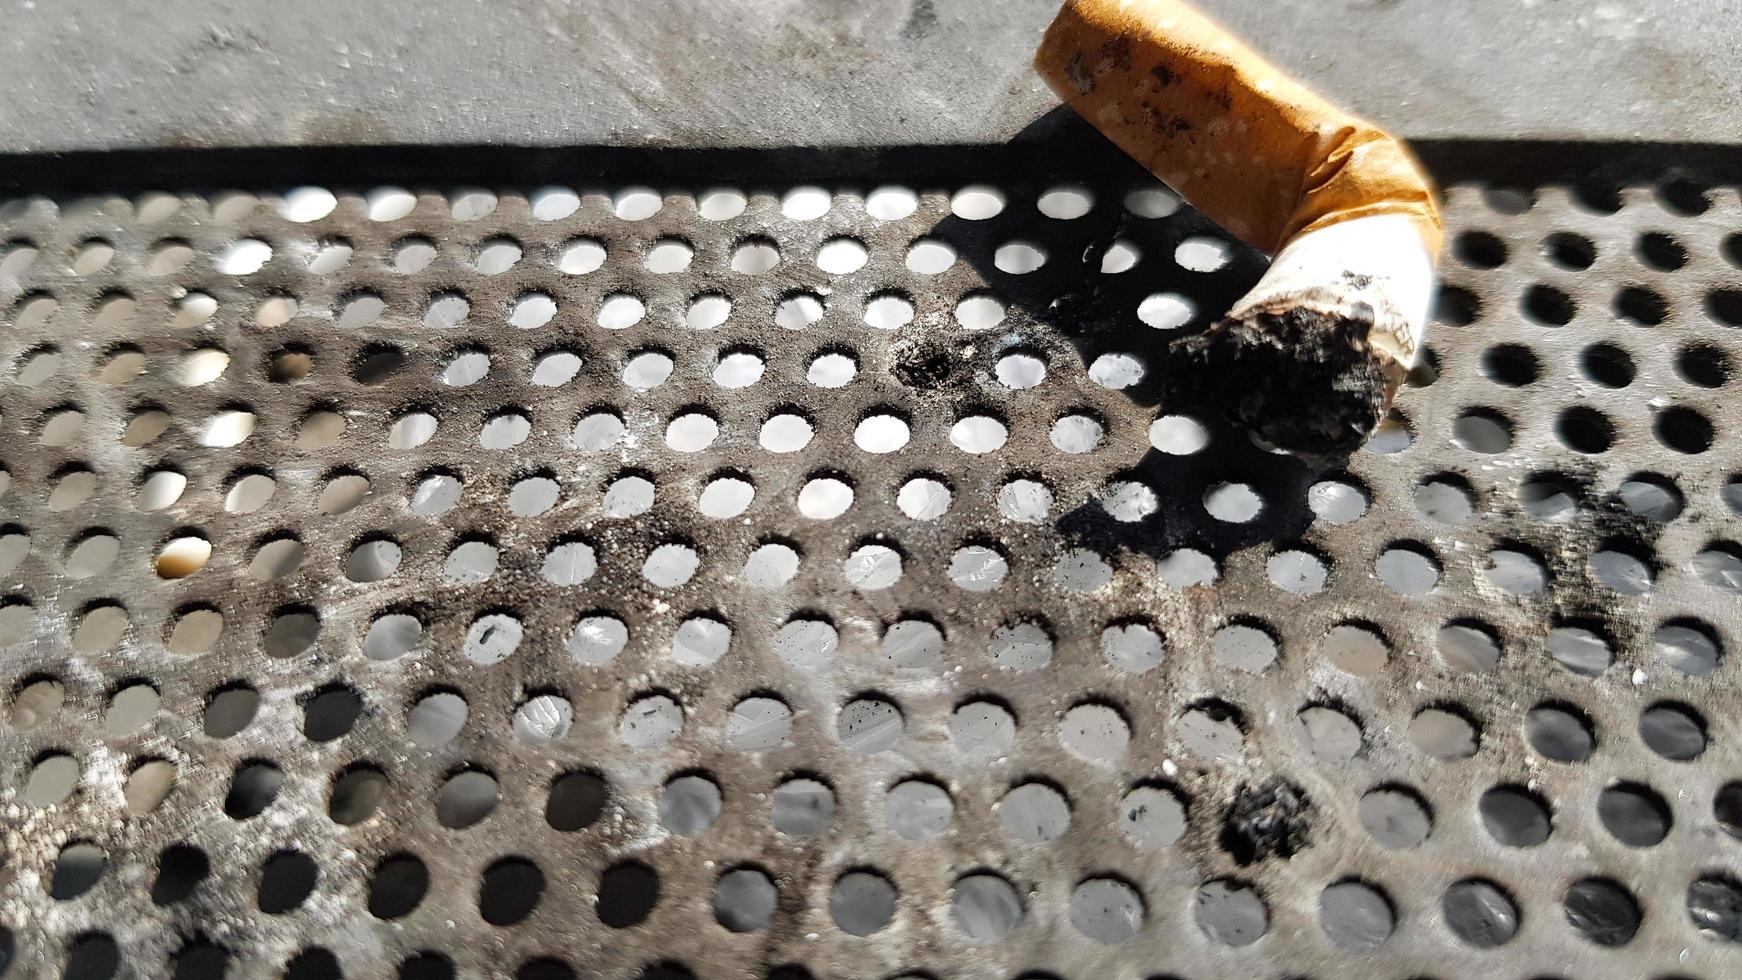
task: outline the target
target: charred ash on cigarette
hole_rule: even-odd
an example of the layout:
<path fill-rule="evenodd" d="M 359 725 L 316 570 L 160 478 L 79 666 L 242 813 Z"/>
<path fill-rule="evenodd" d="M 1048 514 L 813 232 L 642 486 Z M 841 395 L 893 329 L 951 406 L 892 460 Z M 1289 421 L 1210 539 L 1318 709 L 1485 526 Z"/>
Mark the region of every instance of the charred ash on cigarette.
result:
<path fill-rule="evenodd" d="M 1183 0 L 1067 0 L 1036 52 L 1036 68 L 1060 97 L 1210 219 L 1247 244 L 1274 257 L 1271 271 L 1210 331 L 1175 346 L 1179 360 L 1170 383 L 1175 403 L 1225 417 L 1267 447 L 1284 450 L 1315 464 L 1346 458 L 1381 423 L 1421 344 L 1443 229 L 1432 184 L 1401 141 L 1306 89 Z"/>
<path fill-rule="evenodd" d="M 1175 395 L 1181 402 L 1219 415 L 1271 447 L 1286 450 L 1313 464 L 1341 460 L 1357 450 L 1385 415 L 1405 370 L 1370 342 L 1376 314 L 1370 304 L 1340 301 L 1325 290 L 1309 294 L 1281 297 L 1217 322 L 1206 332 L 1181 343 L 1177 350 L 1183 361 L 1175 377 Z"/>

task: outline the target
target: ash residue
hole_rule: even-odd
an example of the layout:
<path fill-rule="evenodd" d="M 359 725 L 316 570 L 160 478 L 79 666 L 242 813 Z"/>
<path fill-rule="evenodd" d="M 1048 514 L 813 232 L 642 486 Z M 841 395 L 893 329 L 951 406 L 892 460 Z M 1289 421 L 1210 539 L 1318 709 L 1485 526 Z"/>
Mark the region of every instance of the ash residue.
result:
<path fill-rule="evenodd" d="M 1257 785 L 1243 784 L 1236 791 L 1233 802 L 1225 810 L 1218 844 L 1242 867 L 1273 857 L 1287 859 L 1310 844 L 1310 802 L 1299 788 L 1285 780 L 1270 778 Z"/>
<path fill-rule="evenodd" d="M 1350 315 L 1337 315 L 1293 303 L 1254 310 L 1237 319 L 1226 319 L 1178 346 L 1187 363 L 1178 373 L 1180 398 L 1218 413 L 1267 442 L 1310 459 L 1340 459 L 1357 450 L 1389 408 L 1391 388 L 1380 359 L 1368 339 L 1374 320 L 1371 309 L 1358 305 Z"/>
<path fill-rule="evenodd" d="M 916 343 L 903 347 L 898 345 L 892 352 L 895 358 L 892 368 L 893 375 L 905 386 L 916 389 L 936 389 L 942 386 L 950 379 L 960 359 L 956 353 L 943 344 L 929 343 Z"/>
<path fill-rule="evenodd" d="M 1536 472 L 1525 479 L 1517 496 L 1504 496 L 1493 501 L 1490 531 L 1497 545 L 1508 543 L 1541 559 L 1548 572 L 1547 594 L 1556 624 L 1580 626 L 1604 634 L 1616 650 L 1627 647 L 1647 624 L 1617 607 L 1613 581 L 1605 582 L 1599 572 L 1625 577 L 1613 554 L 1632 556 L 1647 574 L 1643 587 L 1664 570 L 1656 543 L 1670 522 L 1682 517 L 1687 501 L 1672 478 L 1645 472 L 1624 478 L 1618 488 L 1604 493 L 1599 488 L 1598 467 L 1586 459 L 1568 460 L 1551 471 Z M 1594 560 L 1600 552 L 1610 553 L 1601 560 Z"/>

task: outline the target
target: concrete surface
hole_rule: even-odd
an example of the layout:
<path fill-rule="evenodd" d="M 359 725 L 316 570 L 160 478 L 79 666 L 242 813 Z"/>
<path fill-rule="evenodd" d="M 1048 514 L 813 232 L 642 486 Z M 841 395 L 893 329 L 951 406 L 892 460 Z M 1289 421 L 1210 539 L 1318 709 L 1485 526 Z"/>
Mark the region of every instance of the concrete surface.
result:
<path fill-rule="evenodd" d="M 579 0 L 435 0 L 387 5 L 253 0 L 191 0 L 173 5 L 132 0 L 5 0 L 0 66 L 0 152 L 23 153 L 130 148 L 402 144 L 853 146 L 1004 142 L 1056 104 L 1027 65 L 1056 0 L 827 0 L 687 0 L 634 4 Z M 1207 7 L 1317 87 L 1412 138 L 1731 142 L 1742 140 L 1742 5 L 1734 0 L 1580 3 L 1557 0 L 1203 0 Z"/>

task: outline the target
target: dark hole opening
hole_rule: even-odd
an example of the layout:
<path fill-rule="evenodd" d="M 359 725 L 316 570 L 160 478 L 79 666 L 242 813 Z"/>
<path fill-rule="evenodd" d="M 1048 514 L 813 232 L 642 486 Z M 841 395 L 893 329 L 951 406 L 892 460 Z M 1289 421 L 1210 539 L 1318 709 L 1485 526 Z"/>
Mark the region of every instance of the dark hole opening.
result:
<path fill-rule="evenodd" d="M 240 820 L 255 817 L 267 808 L 277 796 L 283 780 L 283 774 L 278 768 L 266 763 L 248 763 L 237 770 L 223 805 L 225 813 L 234 819 Z"/>
<path fill-rule="evenodd" d="M 1440 287 L 1434 303 L 1434 319 L 1443 324 L 1450 326 L 1466 326 L 1474 322 L 1480 314 L 1480 300 L 1474 293 L 1461 287 L 1448 285 Z"/>
<path fill-rule="evenodd" d="M 1705 388 L 1718 388 L 1727 383 L 1730 376 L 1729 358 L 1720 347 L 1702 344 L 1685 347 L 1678 354 L 1676 365 L 1678 373 L 1688 382 Z"/>
<path fill-rule="evenodd" d="M 319 871 L 316 862 L 305 854 L 287 850 L 274 855 L 264 864 L 256 901 L 262 913 L 269 914 L 281 914 L 297 908 L 314 889 Z"/>
<path fill-rule="evenodd" d="M 284 980 L 343 980 L 343 972 L 337 958 L 331 951 L 324 948 L 315 947 L 306 950 L 296 956 L 289 964 L 284 975 Z"/>
<path fill-rule="evenodd" d="M 1485 375 L 1494 382 L 1511 387 L 1520 387 L 1534 383 L 1540 376 L 1540 363 L 1533 350 L 1521 344 L 1499 344 L 1488 349 L 1483 355 L 1483 367 Z"/>
<path fill-rule="evenodd" d="M 1621 210 L 1622 202 L 1619 185 L 1605 180 L 1594 179 L 1576 183 L 1572 188 L 1572 196 L 1577 203 L 1590 210 L 1602 214 L 1612 214 Z"/>
<path fill-rule="evenodd" d="M 396 348 L 377 348 L 367 352 L 353 365 L 352 378 L 359 383 L 366 385 L 377 385 L 389 379 L 404 367 L 408 360 L 404 352 Z"/>
<path fill-rule="evenodd" d="M 1615 433 L 1613 425 L 1607 417 L 1592 408 L 1575 406 L 1563 412 L 1556 424 L 1556 432 L 1562 443 L 1578 452 L 1586 454 L 1597 454 L 1607 451 L 1613 444 Z"/>
<path fill-rule="evenodd" d="M 659 878 L 651 866 L 630 862 L 610 867 L 601 877 L 596 908 L 601 921 L 611 928 L 625 928 L 642 923 L 653 910 L 659 899 Z"/>
<path fill-rule="evenodd" d="M 1546 325 L 1561 326 L 1569 323 L 1576 313 L 1576 305 L 1566 293 L 1552 286 L 1539 284 L 1529 287 L 1523 298 L 1523 310 L 1533 319 Z"/>
<path fill-rule="evenodd" d="M 542 896 L 544 877 L 535 864 L 523 858 L 507 858 L 493 864 L 484 873 L 478 901 L 481 916 L 492 925 L 505 926 L 514 924 L 524 919 L 534 911 Z"/>
<path fill-rule="evenodd" d="M 1478 809 L 1482 824 L 1492 838 L 1502 845 L 1521 848 L 1538 846 L 1548 839 L 1553 830 L 1548 807 L 1541 797 L 1523 786 L 1500 786 L 1486 790 L 1479 799 Z"/>
<path fill-rule="evenodd" d="M 410 913 L 420 904 L 427 891 L 429 880 L 427 869 L 421 860 L 412 855 L 396 855 L 385 860 L 378 865 L 370 881 L 367 905 L 368 911 L 377 918 L 387 920 L 398 918 Z"/>
<path fill-rule="evenodd" d="M 65 846 L 58 854 L 52 875 L 49 893 L 51 898 L 60 901 L 70 900 L 86 893 L 96 885 L 107 868 L 107 856 L 103 849 L 89 842 L 75 842 Z"/>
<path fill-rule="evenodd" d="M 1458 236 L 1454 242 L 1453 252 L 1464 263 L 1474 268 L 1489 269 L 1498 267 L 1506 261 L 1508 253 L 1505 243 L 1495 235 L 1484 231 L 1468 231 Z"/>
<path fill-rule="evenodd" d="M 1732 781 L 1720 787 L 1715 793 L 1713 803 L 1713 814 L 1722 829 L 1732 837 L 1742 839 L 1742 781 Z"/>
<path fill-rule="evenodd" d="M 150 892 L 152 902 L 159 906 L 168 906 L 186 899 L 210 871 L 209 861 L 204 852 L 193 846 L 178 844 L 164 848 L 159 857 L 157 875 Z"/>
<path fill-rule="evenodd" d="M 1581 362 L 1586 377 L 1606 387 L 1619 388 L 1628 386 L 1635 378 L 1636 370 L 1633 360 L 1625 350 L 1613 344 L 1602 343 L 1586 348 L 1582 355 Z"/>
<path fill-rule="evenodd" d="M 444 955 L 431 951 L 416 953 L 403 961 L 398 968 L 398 980 L 454 980 L 456 973 L 452 962 Z"/>
<path fill-rule="evenodd" d="M 1643 287 L 1631 286 L 1623 289 L 1617 294 L 1614 303 L 1614 312 L 1620 318 L 1644 326 L 1660 325 L 1668 315 L 1667 303 L 1660 294 Z"/>
<path fill-rule="evenodd" d="M 363 707 L 361 699 L 356 692 L 347 687 L 334 687 L 324 691 L 306 703 L 305 710 L 303 732 L 311 741 L 324 742 L 337 739 L 348 733 L 360 715 Z"/>
<path fill-rule="evenodd" d="M 1687 258 L 1686 250 L 1675 238 L 1664 232 L 1648 232 L 1639 239 L 1637 249 L 1641 261 L 1652 268 L 1664 271 L 1673 271 L 1681 268 L 1686 264 Z"/>
<path fill-rule="evenodd" d="M 608 787 L 604 780 L 589 772 L 572 772 L 559 777 L 551 786 L 545 812 L 547 823 L 554 829 L 564 832 L 573 832 L 591 825 L 600 817 L 608 797 Z"/>
<path fill-rule="evenodd" d="M 209 941 L 195 940 L 182 948 L 175 956 L 172 980 L 221 980 L 226 975 L 229 959 L 224 949 Z"/>
<path fill-rule="evenodd" d="M 515 973 L 516 980 L 574 980 L 576 974 L 568 964 L 558 959 L 547 957 L 542 957 L 524 962 Z"/>
<path fill-rule="evenodd" d="M 1660 442 L 1672 449 L 1685 454 L 1700 454 L 1711 447 L 1713 439 L 1713 428 L 1709 420 L 1695 410 L 1681 405 L 1664 410 L 1657 418 L 1654 430 Z"/>
<path fill-rule="evenodd" d="M 1722 289 L 1709 292 L 1704 302 L 1710 316 L 1724 326 L 1735 327 L 1742 326 L 1742 290 L 1734 289 Z M 1737 257 L 1742 260 L 1742 254 Z"/>
<path fill-rule="evenodd" d="M 106 980 L 115 975 L 120 963 L 119 949 L 112 937 L 103 933 L 89 933 L 78 937 L 70 945 L 63 980 Z M 7 958 L 4 954 L 5 950 L 0 950 L 0 971 L 3 971 Z"/>
<path fill-rule="evenodd" d="M 1566 232 L 1561 232 L 1549 236 L 1542 241 L 1542 252 L 1553 264 L 1573 270 L 1582 270 L 1588 268 L 1594 263 L 1596 256 L 1595 246 L 1591 241 L 1583 236 Z"/>
<path fill-rule="evenodd" d="M 1711 207 L 1705 189 L 1691 180 L 1677 179 L 1665 183 L 1659 186 L 1657 195 L 1660 202 L 1669 210 L 1687 216 L 1696 216 L 1704 213 Z"/>

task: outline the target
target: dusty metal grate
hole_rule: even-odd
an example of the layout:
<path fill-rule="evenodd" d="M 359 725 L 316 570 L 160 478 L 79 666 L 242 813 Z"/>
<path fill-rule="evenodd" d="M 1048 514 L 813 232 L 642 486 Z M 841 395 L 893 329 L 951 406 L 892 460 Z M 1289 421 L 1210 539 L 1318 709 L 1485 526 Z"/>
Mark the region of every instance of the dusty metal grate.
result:
<path fill-rule="evenodd" d="M 1607 203 L 1567 192 L 1451 188 L 1449 281 L 1426 369 L 1386 430 L 1342 471 L 1312 472 L 1162 402 L 1169 342 L 1209 323 L 1261 268 L 1159 188 L 1098 179 L 1056 186 L 1011 181 L 954 189 L 772 187 L 676 192 L 174 194 L 12 202 L 0 209 L 0 686 L 0 946 L 14 976 L 564 977 L 1090 977 L 1337 975 L 1734 975 L 1742 948 L 1742 760 L 1734 653 L 1742 643 L 1742 482 L 1732 370 L 1742 351 L 1742 201 L 1734 190 L 1629 187 Z"/>

